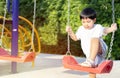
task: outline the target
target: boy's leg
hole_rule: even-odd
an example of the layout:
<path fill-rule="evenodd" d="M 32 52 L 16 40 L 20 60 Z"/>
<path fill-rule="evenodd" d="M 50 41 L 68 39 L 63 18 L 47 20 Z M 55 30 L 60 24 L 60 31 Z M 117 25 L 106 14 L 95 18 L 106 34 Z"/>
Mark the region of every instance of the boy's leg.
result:
<path fill-rule="evenodd" d="M 100 43 L 100 39 L 98 38 L 93 38 L 91 41 L 91 46 L 90 50 L 91 48 L 90 53 L 91 51 L 89 58 L 90 59 L 94 61 L 95 61 L 95 59 L 98 53 L 99 52 L 99 53 L 102 52 L 101 48 Z M 101 51 L 99 51 L 100 49 Z"/>
<path fill-rule="evenodd" d="M 89 73 L 89 78 L 96 78 L 96 74 L 92 73 Z"/>
<path fill-rule="evenodd" d="M 98 53 L 102 53 L 101 47 L 100 44 L 100 39 L 98 38 L 94 38 L 92 39 L 91 40 L 91 45 L 90 52 L 91 52 L 89 57 L 87 58 L 86 62 L 84 62 L 80 65 L 84 66 L 89 67 L 94 67 L 95 65 L 95 59 Z"/>

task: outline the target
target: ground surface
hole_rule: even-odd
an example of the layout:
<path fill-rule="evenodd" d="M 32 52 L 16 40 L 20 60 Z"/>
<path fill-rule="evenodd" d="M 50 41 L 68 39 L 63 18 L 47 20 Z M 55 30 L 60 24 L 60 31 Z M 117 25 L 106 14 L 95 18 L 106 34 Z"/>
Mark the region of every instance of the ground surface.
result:
<path fill-rule="evenodd" d="M 18 63 L 17 65 L 17 69 L 18 73 L 12 74 L 11 71 L 11 62 L 5 61 L 0 61 L 0 78 L 88 78 L 88 73 L 78 71 L 68 70 L 70 69 L 65 69 L 62 64 L 62 61 L 63 55 L 59 55 L 47 54 L 41 54 L 37 56 L 35 60 L 35 65 L 33 68 L 31 63 Z M 111 73 L 107 74 L 97 75 L 97 78 L 119 78 L 120 76 L 120 61 L 114 61 L 113 69 L 112 69 Z M 76 57 L 76 59 L 80 62 L 84 61 L 85 60 L 84 58 L 80 58 Z"/>

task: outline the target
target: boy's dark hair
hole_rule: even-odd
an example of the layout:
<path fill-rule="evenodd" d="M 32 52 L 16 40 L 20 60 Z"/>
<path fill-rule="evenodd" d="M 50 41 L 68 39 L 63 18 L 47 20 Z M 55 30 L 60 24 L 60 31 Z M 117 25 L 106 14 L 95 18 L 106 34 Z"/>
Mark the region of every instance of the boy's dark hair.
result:
<path fill-rule="evenodd" d="M 80 14 L 80 19 L 82 19 L 89 18 L 93 20 L 95 17 L 96 19 L 96 11 L 91 8 L 85 8 Z"/>

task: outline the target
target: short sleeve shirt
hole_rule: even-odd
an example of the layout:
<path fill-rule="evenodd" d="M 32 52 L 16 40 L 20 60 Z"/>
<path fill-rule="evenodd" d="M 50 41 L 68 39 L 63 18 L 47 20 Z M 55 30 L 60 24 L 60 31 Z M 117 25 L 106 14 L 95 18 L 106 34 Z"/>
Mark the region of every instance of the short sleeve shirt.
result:
<path fill-rule="evenodd" d="M 81 46 L 83 51 L 87 58 L 88 56 L 89 58 L 90 53 L 90 49 L 91 41 L 92 38 L 98 38 L 102 39 L 103 32 L 104 28 L 102 25 L 98 24 L 94 24 L 94 27 L 93 28 L 88 30 L 89 29 L 86 29 L 82 26 L 79 27 L 76 33 L 76 36 L 78 40 L 81 40 Z"/>

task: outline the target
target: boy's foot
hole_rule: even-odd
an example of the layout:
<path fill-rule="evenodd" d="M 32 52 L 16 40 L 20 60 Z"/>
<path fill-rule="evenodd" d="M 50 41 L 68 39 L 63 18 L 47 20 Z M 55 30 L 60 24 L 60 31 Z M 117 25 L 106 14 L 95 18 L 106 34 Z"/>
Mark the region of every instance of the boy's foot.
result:
<path fill-rule="evenodd" d="M 86 61 L 80 64 L 81 66 L 88 67 L 95 67 L 94 61 L 90 59 L 86 59 Z"/>

